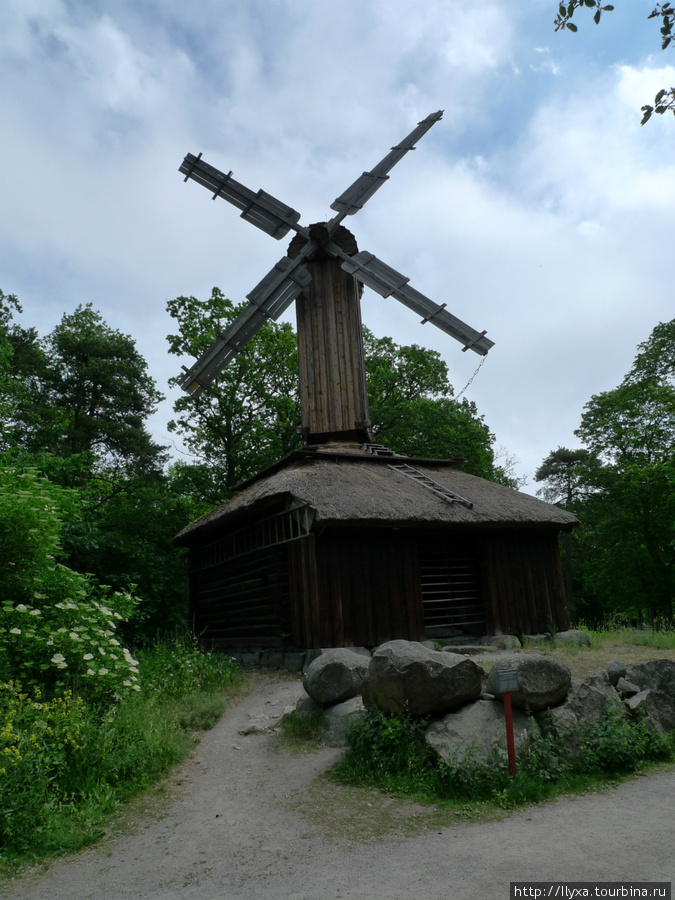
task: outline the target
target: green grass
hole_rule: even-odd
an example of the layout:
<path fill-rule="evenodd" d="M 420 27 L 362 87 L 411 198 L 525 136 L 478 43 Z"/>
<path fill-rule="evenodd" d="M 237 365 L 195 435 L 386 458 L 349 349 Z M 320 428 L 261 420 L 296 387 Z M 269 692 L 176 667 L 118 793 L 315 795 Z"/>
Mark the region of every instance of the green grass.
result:
<path fill-rule="evenodd" d="M 26 864 L 78 850 L 103 836 L 120 804 L 154 784 L 187 755 L 199 740 L 197 732 L 211 727 L 223 713 L 231 696 L 245 683 L 239 668 L 226 656 L 201 653 L 188 644 L 177 642 L 138 652 L 142 690 L 130 694 L 111 707 L 97 709 L 69 690 L 47 703 L 39 692 L 27 693 L 17 683 L 3 684 L 0 711 L 0 873 L 11 874 Z"/>

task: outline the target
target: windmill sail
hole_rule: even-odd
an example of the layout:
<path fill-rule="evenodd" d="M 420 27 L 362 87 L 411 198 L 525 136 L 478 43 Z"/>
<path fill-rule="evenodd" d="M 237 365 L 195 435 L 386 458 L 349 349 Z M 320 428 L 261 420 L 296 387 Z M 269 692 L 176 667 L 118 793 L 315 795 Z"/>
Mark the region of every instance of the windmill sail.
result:
<path fill-rule="evenodd" d="M 180 386 L 187 392 L 197 397 L 234 358 L 257 333 L 269 319 L 276 320 L 311 281 L 310 273 L 296 260 L 284 256 L 247 296 L 250 301 L 249 305 L 239 313 L 227 329 L 218 336 L 213 343 L 185 374 Z"/>
<path fill-rule="evenodd" d="M 356 214 L 388 178 L 388 173 L 416 143 L 434 124 L 442 118 L 443 110 L 431 114 L 419 123 L 416 128 L 397 145 L 393 147 L 390 153 L 369 172 L 364 173 L 331 204 L 332 209 L 344 216 Z"/>
<path fill-rule="evenodd" d="M 296 226 L 300 218 L 300 213 L 263 191 L 254 192 L 231 177 L 231 173 L 226 174 L 202 161 L 200 157 L 188 153 L 179 169 L 185 176 L 185 180 L 191 179 L 214 193 L 212 200 L 221 197 L 242 211 L 240 216 L 276 239 L 280 239 L 286 236 L 290 230 Z"/>
<path fill-rule="evenodd" d="M 423 317 L 422 323 L 429 321 L 464 345 L 464 351 L 469 349 L 484 356 L 495 343 L 485 336 L 485 332 L 478 332 L 447 311 L 444 304 L 436 304 L 420 292 L 409 286 L 409 279 L 366 251 L 362 251 L 350 257 L 344 258 L 340 267 L 384 297 L 392 296 Z"/>

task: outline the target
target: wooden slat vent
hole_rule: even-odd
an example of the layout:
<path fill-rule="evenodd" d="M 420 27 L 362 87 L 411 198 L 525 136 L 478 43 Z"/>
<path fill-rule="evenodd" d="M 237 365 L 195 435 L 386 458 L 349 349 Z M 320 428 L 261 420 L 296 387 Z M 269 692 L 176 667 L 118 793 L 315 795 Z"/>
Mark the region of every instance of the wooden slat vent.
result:
<path fill-rule="evenodd" d="M 482 595 L 478 551 L 471 539 L 460 537 L 434 540 L 420 547 L 420 574 L 425 630 L 428 638 L 447 636 L 458 629 L 474 634 L 485 629 L 486 621 Z"/>

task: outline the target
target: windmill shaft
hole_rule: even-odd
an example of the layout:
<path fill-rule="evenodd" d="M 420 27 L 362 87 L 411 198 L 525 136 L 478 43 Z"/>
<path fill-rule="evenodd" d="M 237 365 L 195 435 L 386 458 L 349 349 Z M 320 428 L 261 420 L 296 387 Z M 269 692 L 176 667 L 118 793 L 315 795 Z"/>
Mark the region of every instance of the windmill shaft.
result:
<path fill-rule="evenodd" d="M 365 372 L 360 304 L 361 288 L 357 281 L 341 269 L 337 260 L 326 257 L 307 262 L 312 281 L 296 300 L 302 423 L 303 434 L 309 443 L 320 443 L 330 439 L 344 439 L 370 442 L 368 405 Z"/>

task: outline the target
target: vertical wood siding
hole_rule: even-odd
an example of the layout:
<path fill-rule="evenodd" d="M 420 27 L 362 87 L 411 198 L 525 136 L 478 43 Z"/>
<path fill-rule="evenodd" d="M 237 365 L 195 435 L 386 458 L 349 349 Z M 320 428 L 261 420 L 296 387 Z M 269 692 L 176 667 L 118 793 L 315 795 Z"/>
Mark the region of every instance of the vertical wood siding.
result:
<path fill-rule="evenodd" d="M 489 630 L 493 633 L 520 635 L 545 632 L 551 624 L 561 631 L 569 628 L 569 617 L 556 531 L 506 531 L 498 530 L 485 532 L 482 538 L 482 564 L 484 593 Z"/>
<path fill-rule="evenodd" d="M 326 529 L 317 540 L 317 583 L 323 614 L 320 628 L 321 646 L 361 646 L 372 647 L 392 639 L 422 640 L 424 635 L 418 561 L 415 533 L 383 529 L 352 528 L 348 530 Z"/>
<path fill-rule="evenodd" d="M 364 432 L 368 412 L 360 305 L 360 287 L 354 278 L 343 271 L 334 259 L 306 262 L 312 276 L 312 282 L 296 300 L 302 426 L 308 436 L 336 433 Z"/>

